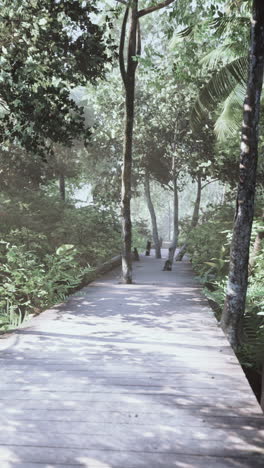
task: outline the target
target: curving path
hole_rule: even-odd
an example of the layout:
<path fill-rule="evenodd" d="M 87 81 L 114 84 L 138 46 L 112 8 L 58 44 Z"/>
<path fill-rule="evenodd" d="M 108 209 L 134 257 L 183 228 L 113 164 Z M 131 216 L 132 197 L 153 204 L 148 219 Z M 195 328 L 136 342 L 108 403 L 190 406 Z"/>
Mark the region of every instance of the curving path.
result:
<path fill-rule="evenodd" d="M 231 468 L 264 467 L 264 419 L 259 406 L 231 349 L 217 324 L 195 280 L 189 262 L 174 265 L 174 272 L 162 272 L 163 261 L 148 257 L 133 265 L 136 284 L 129 286 L 119 284 L 119 275 L 117 270 L 104 276 L 71 298 L 67 303 L 45 312 L 14 334 L 0 339 L 1 382 L 0 386 L 0 468 Z"/>

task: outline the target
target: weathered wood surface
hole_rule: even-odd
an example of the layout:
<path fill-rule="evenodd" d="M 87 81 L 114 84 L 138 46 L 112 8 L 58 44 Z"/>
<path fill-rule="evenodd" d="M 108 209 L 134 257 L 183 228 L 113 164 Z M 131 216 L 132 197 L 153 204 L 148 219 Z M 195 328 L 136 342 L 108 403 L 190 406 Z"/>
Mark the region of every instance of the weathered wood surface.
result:
<path fill-rule="evenodd" d="M 260 408 L 232 351 L 221 331 L 217 326 L 212 313 L 203 297 L 187 262 L 175 265 L 173 272 L 162 272 L 163 261 L 144 256 L 139 264 L 134 264 L 136 284 L 130 285 L 119 284 L 118 271 L 109 273 L 75 295 L 65 304 L 43 313 L 15 334 L 0 340 L 1 383 L 0 388 L 0 468 L 154 468 L 253 468 L 264 467 L 264 419 Z"/>

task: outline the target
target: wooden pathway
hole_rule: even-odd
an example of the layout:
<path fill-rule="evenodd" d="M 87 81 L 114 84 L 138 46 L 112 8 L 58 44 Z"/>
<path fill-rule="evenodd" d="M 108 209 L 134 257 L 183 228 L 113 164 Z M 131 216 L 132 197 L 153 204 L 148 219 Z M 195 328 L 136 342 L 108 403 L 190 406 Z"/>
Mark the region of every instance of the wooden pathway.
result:
<path fill-rule="evenodd" d="M 261 410 L 234 355 L 201 294 L 188 263 L 177 264 L 172 272 L 161 272 L 163 262 L 152 258 L 146 258 L 134 266 L 136 284 L 129 286 L 118 284 L 118 271 L 110 273 L 72 297 L 67 304 L 43 313 L 14 335 L 0 340 L 1 379 L 0 384 L 0 468 L 227 468 L 264 467 L 264 420 Z"/>

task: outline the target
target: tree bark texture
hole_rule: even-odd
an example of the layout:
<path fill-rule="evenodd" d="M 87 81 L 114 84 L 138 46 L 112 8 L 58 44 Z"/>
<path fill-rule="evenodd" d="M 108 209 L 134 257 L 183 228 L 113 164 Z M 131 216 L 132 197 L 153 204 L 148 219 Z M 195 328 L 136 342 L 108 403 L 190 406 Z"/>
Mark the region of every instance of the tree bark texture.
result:
<path fill-rule="evenodd" d="M 147 203 L 148 209 L 150 214 L 152 227 L 152 235 L 154 243 L 155 249 L 155 257 L 159 259 L 161 258 L 161 250 L 160 239 L 159 239 L 157 223 L 155 210 L 152 202 L 150 190 L 150 183 L 149 176 L 146 172 L 145 174 L 144 183 L 145 192 L 145 196 Z"/>
<path fill-rule="evenodd" d="M 262 369 L 262 374 L 261 391 L 261 402 L 260 400 L 261 407 L 264 413 L 264 364 L 263 362 Z"/>
<path fill-rule="evenodd" d="M 179 231 L 179 206 L 178 193 L 177 176 L 174 172 L 173 181 L 173 191 L 174 195 L 173 206 L 173 232 L 172 241 L 168 251 L 168 258 L 164 266 L 164 271 L 170 271 L 172 266 L 175 252 L 177 247 Z"/>
<path fill-rule="evenodd" d="M 241 322 L 244 314 L 248 280 L 248 267 L 250 240 L 254 210 L 255 189 L 258 154 L 258 131 L 261 93 L 263 84 L 264 56 L 264 11 L 263 0 L 253 0 L 253 14 L 251 30 L 251 43 L 247 92 L 244 104 L 241 149 L 239 172 L 239 179 L 237 197 L 237 204 L 234 223 L 232 245 L 231 243 L 229 273 L 225 305 L 221 321 L 221 325 L 229 340 L 232 346 L 236 349 L 239 342 Z"/>
<path fill-rule="evenodd" d="M 189 233 L 195 228 L 198 223 L 199 219 L 199 215 L 201 199 L 202 187 L 201 177 L 199 176 L 198 175 L 197 182 L 197 192 L 191 223 Z M 187 251 L 187 239 L 179 251 L 175 258 L 175 261 L 182 261 L 182 260 L 184 256 Z"/>
<path fill-rule="evenodd" d="M 64 174 L 60 174 L 59 179 L 59 183 L 60 197 L 63 202 L 65 202 L 66 198 L 65 183 L 65 178 Z"/>

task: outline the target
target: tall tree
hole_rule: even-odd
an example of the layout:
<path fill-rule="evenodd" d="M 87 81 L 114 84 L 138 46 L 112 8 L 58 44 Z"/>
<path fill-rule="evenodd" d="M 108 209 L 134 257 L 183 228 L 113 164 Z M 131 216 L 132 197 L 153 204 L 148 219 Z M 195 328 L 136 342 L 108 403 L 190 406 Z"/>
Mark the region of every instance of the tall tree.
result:
<path fill-rule="evenodd" d="M 237 203 L 234 223 L 233 238 L 231 248 L 229 273 L 226 298 L 224 310 L 222 315 L 221 324 L 232 345 L 236 348 L 239 343 L 239 336 L 241 321 L 244 314 L 248 280 L 248 267 L 250 240 L 254 210 L 255 191 L 258 156 L 258 134 L 260 107 L 260 101 L 263 83 L 264 63 L 264 9 L 262 0 L 253 0 L 253 16 L 251 24 L 251 43 L 249 63 L 249 71 L 247 85 L 247 92 L 244 105 L 239 173 L 239 179 L 237 197 Z"/>
<path fill-rule="evenodd" d="M 166 0 L 155 5 L 140 10 L 138 0 L 117 0 L 126 6 L 121 33 L 119 55 L 120 70 L 124 85 L 125 91 L 125 119 L 124 142 L 123 158 L 122 179 L 121 202 L 122 231 L 123 241 L 122 263 L 123 281 L 127 284 L 132 284 L 132 260 L 131 256 L 132 236 L 131 213 L 130 214 L 131 191 L 132 157 L 133 131 L 135 100 L 135 83 L 137 63 L 136 56 L 141 54 L 141 49 L 140 26 L 139 24 L 140 18 L 171 4 L 175 0 Z M 125 66 L 124 53 L 127 23 L 130 14 L 130 23 L 127 44 L 127 64 Z"/>

